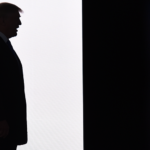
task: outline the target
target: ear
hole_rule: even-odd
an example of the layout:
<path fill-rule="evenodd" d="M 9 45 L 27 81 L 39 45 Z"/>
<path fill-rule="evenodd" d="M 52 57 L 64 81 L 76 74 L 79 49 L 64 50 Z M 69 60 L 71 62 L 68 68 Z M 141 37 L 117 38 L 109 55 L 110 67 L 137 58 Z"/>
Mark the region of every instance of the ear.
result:
<path fill-rule="evenodd" d="M 0 23 L 1 25 L 4 19 L 3 17 L 0 17 Z"/>
<path fill-rule="evenodd" d="M 5 20 L 7 20 L 3 17 L 0 17 L 0 26 L 3 26 L 5 24 Z"/>

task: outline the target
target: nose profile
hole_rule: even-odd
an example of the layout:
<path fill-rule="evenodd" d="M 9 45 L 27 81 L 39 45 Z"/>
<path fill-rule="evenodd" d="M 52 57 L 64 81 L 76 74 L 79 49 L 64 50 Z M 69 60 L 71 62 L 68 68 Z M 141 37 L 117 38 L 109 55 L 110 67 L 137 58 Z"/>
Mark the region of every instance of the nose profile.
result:
<path fill-rule="evenodd" d="M 19 20 L 19 25 L 22 25 L 22 23 L 20 19 Z"/>
<path fill-rule="evenodd" d="M 21 20 L 19 24 L 20 25 L 22 25 Z"/>

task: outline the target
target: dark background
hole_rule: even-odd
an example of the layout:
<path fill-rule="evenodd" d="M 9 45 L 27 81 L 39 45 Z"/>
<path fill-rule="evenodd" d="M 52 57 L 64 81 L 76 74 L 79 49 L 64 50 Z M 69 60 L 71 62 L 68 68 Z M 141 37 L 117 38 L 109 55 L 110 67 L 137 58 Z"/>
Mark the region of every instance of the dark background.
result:
<path fill-rule="evenodd" d="M 140 149 L 143 150 L 150 150 L 150 2 L 146 1 L 97 1 L 88 1 L 82 0 L 83 24 L 83 70 L 84 118 L 84 149 L 96 149 L 105 150 L 109 149 L 130 150 Z"/>

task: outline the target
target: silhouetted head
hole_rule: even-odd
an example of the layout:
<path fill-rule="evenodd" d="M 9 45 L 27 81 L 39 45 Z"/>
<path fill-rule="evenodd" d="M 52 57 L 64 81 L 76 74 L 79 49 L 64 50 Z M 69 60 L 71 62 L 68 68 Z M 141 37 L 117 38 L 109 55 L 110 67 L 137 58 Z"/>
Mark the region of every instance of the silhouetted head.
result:
<path fill-rule="evenodd" d="M 19 7 L 13 4 L 7 3 L 0 3 L 0 32 L 2 32 L 8 39 L 12 37 L 17 36 L 17 27 L 18 29 L 20 24 L 21 26 L 20 16 L 19 12 L 23 12 Z"/>

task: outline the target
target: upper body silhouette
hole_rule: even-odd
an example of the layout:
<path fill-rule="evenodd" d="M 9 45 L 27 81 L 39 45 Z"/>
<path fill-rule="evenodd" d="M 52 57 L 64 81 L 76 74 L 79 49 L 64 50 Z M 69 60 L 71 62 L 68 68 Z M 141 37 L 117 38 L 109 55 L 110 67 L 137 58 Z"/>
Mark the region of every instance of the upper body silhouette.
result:
<path fill-rule="evenodd" d="M 21 23 L 20 18 L 19 20 L 20 15 L 18 11 L 13 12 L 15 13 L 10 14 L 9 18 L 5 20 L 1 18 L 0 19 L 0 133 L 4 134 L 5 138 L 0 137 L 0 143 L 5 142 L 8 138 L 12 140 L 17 145 L 22 145 L 27 143 L 27 108 L 25 94 L 24 82 L 23 71 L 22 65 L 20 60 L 13 48 L 9 39 L 17 35 L 17 31 L 16 28 L 18 28 Z"/>

